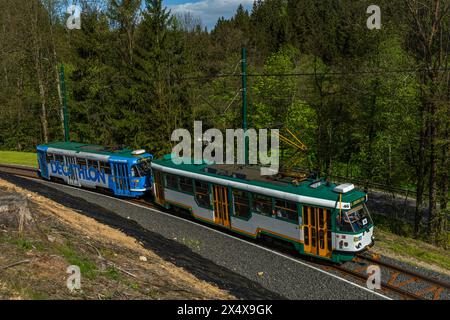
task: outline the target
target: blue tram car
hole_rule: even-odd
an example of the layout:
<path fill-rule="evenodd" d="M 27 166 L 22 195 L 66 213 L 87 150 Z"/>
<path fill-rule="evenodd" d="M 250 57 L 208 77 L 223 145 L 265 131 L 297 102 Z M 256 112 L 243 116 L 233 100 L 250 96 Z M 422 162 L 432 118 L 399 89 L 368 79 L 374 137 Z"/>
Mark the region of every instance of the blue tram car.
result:
<path fill-rule="evenodd" d="M 37 149 L 39 169 L 39 173 L 42 178 L 49 180 L 61 180 L 72 186 L 81 187 L 110 190 L 117 196 L 135 198 L 140 197 L 147 193 L 152 187 L 152 173 L 151 164 L 153 156 L 145 152 L 145 150 L 134 150 L 114 148 L 109 148 L 101 146 L 69 142 L 56 142 L 38 146 Z"/>

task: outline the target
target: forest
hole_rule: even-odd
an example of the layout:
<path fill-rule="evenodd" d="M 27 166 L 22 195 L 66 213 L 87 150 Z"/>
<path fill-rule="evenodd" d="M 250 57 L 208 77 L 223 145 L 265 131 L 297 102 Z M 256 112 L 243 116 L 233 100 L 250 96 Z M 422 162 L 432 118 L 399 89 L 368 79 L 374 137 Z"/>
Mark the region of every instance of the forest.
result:
<path fill-rule="evenodd" d="M 70 0 L 0 0 L 0 150 L 32 151 L 40 143 L 64 139 L 63 110 L 65 96 L 61 89 L 60 68 L 64 66 L 71 141 L 145 149 L 159 156 L 170 152 L 173 145 L 170 139 L 173 130 L 179 128 L 191 129 L 195 120 L 203 120 L 203 126 L 224 129 L 241 127 L 241 49 L 248 49 L 248 126 L 255 129 L 266 128 L 289 129 L 305 143 L 308 152 L 301 153 L 282 144 L 282 162 L 318 172 L 325 177 L 341 176 L 360 179 L 368 186 L 373 183 L 408 189 L 415 193 L 416 202 L 414 233 L 433 243 L 447 245 L 449 212 L 450 152 L 450 0 L 345 0 L 256 0 L 249 11 L 239 5 L 231 18 L 220 18 L 210 31 L 200 19 L 190 14 L 174 14 L 159 0 L 81 0 L 81 29 L 69 29 L 66 24 Z M 381 29 L 369 29 L 367 8 L 374 3 L 381 8 Z"/>

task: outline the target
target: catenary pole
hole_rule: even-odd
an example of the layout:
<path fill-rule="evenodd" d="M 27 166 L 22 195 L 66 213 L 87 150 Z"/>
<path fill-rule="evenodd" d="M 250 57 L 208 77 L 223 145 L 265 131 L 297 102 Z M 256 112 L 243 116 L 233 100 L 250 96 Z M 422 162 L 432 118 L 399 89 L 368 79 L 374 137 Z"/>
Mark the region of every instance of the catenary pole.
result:
<path fill-rule="evenodd" d="M 67 101 L 67 97 L 65 83 L 65 75 L 64 66 L 65 65 L 61 64 L 60 71 L 60 79 L 61 91 L 63 99 L 63 112 L 64 132 L 64 138 L 66 142 L 69 142 L 70 140 L 69 127 L 68 118 Z"/>
<path fill-rule="evenodd" d="M 244 153 L 245 164 L 248 164 L 249 150 L 248 151 L 249 145 L 249 143 L 248 138 L 246 134 L 248 128 L 247 117 L 247 52 L 246 48 L 243 48 L 242 51 L 242 125 L 244 132 L 245 135 L 244 140 L 245 140 L 244 147 L 245 148 Z"/>

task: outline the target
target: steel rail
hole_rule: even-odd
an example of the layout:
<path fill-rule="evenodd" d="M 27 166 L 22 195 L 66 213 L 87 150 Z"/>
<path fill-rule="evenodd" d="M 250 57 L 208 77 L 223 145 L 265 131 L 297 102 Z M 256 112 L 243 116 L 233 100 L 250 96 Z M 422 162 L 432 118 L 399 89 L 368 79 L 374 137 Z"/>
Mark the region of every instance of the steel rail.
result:
<path fill-rule="evenodd" d="M 38 174 L 38 169 L 31 167 L 18 165 L 14 165 L 0 164 L 0 171 L 21 176 L 34 177 L 34 178 L 39 177 Z"/>
<path fill-rule="evenodd" d="M 394 292 L 404 297 L 406 297 L 412 300 L 427 300 L 423 297 L 415 294 L 410 292 L 391 285 L 391 284 L 384 282 L 381 283 L 381 288 L 389 290 Z M 344 267 L 340 265 L 335 265 L 331 267 L 331 268 L 354 277 L 366 281 L 369 277 L 366 275 Z"/>
<path fill-rule="evenodd" d="M 405 269 L 399 266 L 369 257 L 363 254 L 359 254 L 353 261 L 355 263 L 360 263 L 366 261 L 365 266 L 354 269 L 349 268 L 344 265 L 333 265 L 331 268 L 363 280 L 367 280 L 370 276 L 365 274 L 365 272 L 359 272 L 355 270 L 367 270 L 367 267 L 372 264 L 392 271 L 392 270 L 397 272 L 392 273 L 389 282 L 381 282 L 381 287 L 392 291 L 400 295 L 409 299 L 420 300 L 430 300 L 424 297 L 426 293 L 434 291 L 435 293 L 433 300 L 439 300 L 443 291 L 446 290 L 450 290 L 450 284 L 437 279 L 435 279 L 419 273 Z M 402 287 L 412 282 L 425 284 L 429 284 L 430 286 L 420 291 L 419 293 L 408 290 Z M 403 281 L 394 286 L 393 281 L 397 279 L 399 275 L 404 275 L 409 276 L 409 279 Z"/>
<path fill-rule="evenodd" d="M 450 289 L 450 283 L 447 283 L 438 279 L 432 278 L 428 276 L 412 271 L 404 269 L 396 265 L 385 262 L 378 259 L 375 259 L 371 257 L 368 257 L 364 255 L 357 255 L 358 259 L 363 259 L 375 264 L 377 264 L 390 269 L 395 270 L 402 273 L 410 276 L 416 278 L 420 279 L 446 289 Z"/>

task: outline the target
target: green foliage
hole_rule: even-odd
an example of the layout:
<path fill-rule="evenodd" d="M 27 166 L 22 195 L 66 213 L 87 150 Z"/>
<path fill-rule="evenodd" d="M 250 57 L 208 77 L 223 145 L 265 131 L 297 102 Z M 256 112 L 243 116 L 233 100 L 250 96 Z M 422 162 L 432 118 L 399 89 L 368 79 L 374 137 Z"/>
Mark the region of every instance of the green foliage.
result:
<path fill-rule="evenodd" d="M 414 237 L 414 231 L 410 223 L 397 219 L 390 217 L 389 218 L 384 216 L 378 215 L 376 215 L 372 218 L 374 218 L 374 222 L 377 226 L 377 228 L 380 228 L 404 237 Z"/>
<path fill-rule="evenodd" d="M 98 273 L 98 269 L 94 261 L 93 261 L 86 256 L 80 253 L 73 248 L 69 245 L 58 245 L 57 248 L 58 252 L 65 258 L 70 265 L 75 265 L 79 267 L 81 272 L 82 276 L 88 279 L 92 279 L 96 277 Z"/>
<path fill-rule="evenodd" d="M 296 87 L 296 79 L 292 77 L 282 77 L 271 76 L 267 77 L 257 77 L 253 89 L 254 94 L 259 98 L 255 104 L 256 113 L 253 125 L 256 128 L 278 127 L 283 127 L 288 118 L 290 106 L 295 100 L 295 96 L 297 92 Z M 294 62 L 295 56 L 299 52 L 291 47 L 285 47 L 278 52 L 273 54 L 268 58 L 264 68 L 264 73 L 269 75 L 274 74 L 286 74 L 294 72 L 295 68 Z"/>
<path fill-rule="evenodd" d="M 108 266 L 105 271 L 105 273 L 104 273 L 106 277 L 112 280 L 116 280 L 117 281 L 122 279 L 122 277 L 120 273 L 116 268 L 112 266 Z"/>

